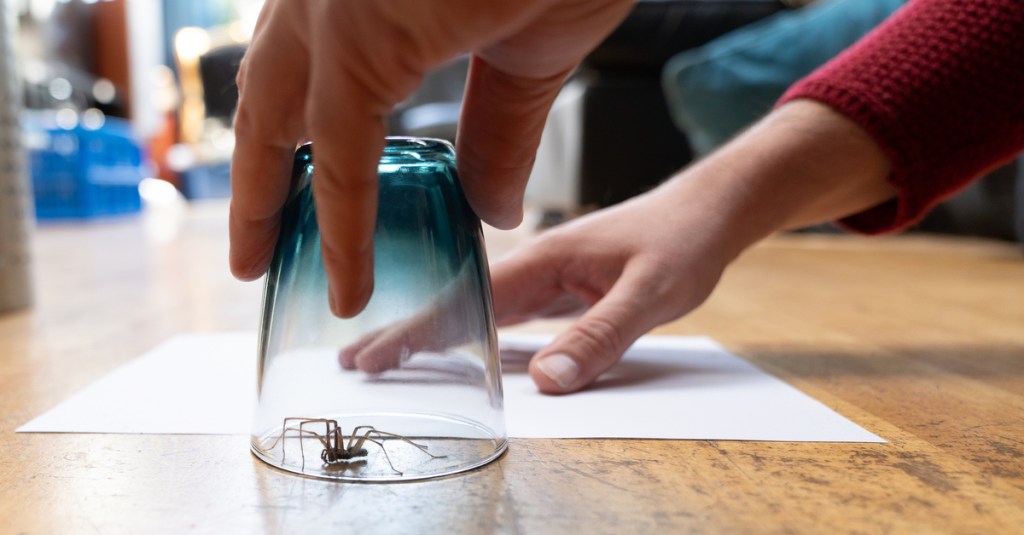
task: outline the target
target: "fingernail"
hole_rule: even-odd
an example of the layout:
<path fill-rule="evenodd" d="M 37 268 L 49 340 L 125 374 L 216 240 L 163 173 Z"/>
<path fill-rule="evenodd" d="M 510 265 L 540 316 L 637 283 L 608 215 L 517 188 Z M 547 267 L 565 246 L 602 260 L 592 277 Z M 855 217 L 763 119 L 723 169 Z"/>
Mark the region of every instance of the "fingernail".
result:
<path fill-rule="evenodd" d="M 580 370 L 579 365 L 571 358 L 564 354 L 553 354 L 545 357 L 537 363 L 537 367 L 541 372 L 560 386 L 561 388 L 566 389 L 575 381 L 579 374 Z"/>

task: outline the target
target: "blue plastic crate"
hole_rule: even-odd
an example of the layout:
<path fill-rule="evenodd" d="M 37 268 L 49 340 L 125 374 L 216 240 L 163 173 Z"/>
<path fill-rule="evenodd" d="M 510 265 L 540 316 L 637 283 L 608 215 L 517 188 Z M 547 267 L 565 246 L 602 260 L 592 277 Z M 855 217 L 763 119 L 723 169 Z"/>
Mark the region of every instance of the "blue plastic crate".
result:
<path fill-rule="evenodd" d="M 231 194 L 230 173 L 230 162 L 225 161 L 200 164 L 178 172 L 181 185 L 181 191 L 187 200 L 230 198 Z"/>
<path fill-rule="evenodd" d="M 141 202 L 138 187 L 147 169 L 142 149 L 135 139 L 127 122 L 108 117 L 103 126 L 97 129 L 88 129 L 81 126 L 69 129 L 28 125 L 29 134 L 36 138 L 34 143 L 29 143 L 29 161 L 37 219 L 87 218 L 140 212 Z"/>

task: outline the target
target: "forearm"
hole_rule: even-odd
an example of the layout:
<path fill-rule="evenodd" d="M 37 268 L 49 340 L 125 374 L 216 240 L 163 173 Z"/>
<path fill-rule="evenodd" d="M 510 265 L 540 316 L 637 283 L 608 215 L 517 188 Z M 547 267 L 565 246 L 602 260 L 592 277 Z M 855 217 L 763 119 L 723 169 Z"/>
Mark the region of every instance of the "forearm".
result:
<path fill-rule="evenodd" d="M 708 222 L 708 231 L 716 237 L 727 260 L 737 255 L 748 246 L 774 232 L 837 219 L 862 211 L 893 198 L 896 192 L 886 181 L 889 171 L 889 162 L 879 146 L 859 127 L 844 116 L 814 101 L 798 100 L 782 106 L 718 151 L 676 176 L 653 194 L 670 196 L 686 204 L 686 209 L 702 210 Z"/>
<path fill-rule="evenodd" d="M 1024 82 L 1024 3 L 1019 0 L 916 0 L 909 3 L 868 36 L 795 86 L 781 99 L 813 99 L 825 103 L 860 125 L 880 145 L 892 166 L 887 179 L 897 191 L 898 199 L 841 221 L 848 229 L 874 234 L 898 230 L 919 221 L 930 209 L 980 176 L 1024 150 L 1024 100 L 1019 96 Z"/>

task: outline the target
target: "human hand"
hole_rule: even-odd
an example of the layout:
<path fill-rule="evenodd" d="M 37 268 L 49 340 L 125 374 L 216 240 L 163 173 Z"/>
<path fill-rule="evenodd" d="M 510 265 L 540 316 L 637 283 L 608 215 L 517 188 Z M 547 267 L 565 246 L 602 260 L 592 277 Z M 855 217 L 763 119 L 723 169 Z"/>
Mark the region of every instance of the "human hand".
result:
<path fill-rule="evenodd" d="M 326 0 L 267 0 L 237 79 L 240 96 L 235 126 L 236 147 L 232 164 L 231 265 L 234 275 L 246 281 L 260 277 L 268 266 L 279 231 L 280 213 L 287 196 L 292 153 L 299 138 L 310 136 L 317 146 L 315 189 L 324 263 L 330 284 L 329 297 L 333 313 L 346 318 L 361 312 L 372 292 L 373 240 L 377 195 L 377 163 L 384 146 L 385 118 L 395 105 L 409 96 L 430 69 L 468 50 L 473 53 L 456 148 L 461 181 L 471 205 L 484 221 L 501 228 L 512 228 L 521 221 L 523 193 L 547 113 L 563 81 L 581 59 L 623 19 L 634 0 L 526 0 L 511 2 L 468 0 L 388 0 L 362 1 Z"/>
<path fill-rule="evenodd" d="M 847 216 L 891 200 L 897 191 L 886 181 L 890 164 L 877 143 L 852 121 L 815 101 L 794 101 L 776 110 L 728 144 L 651 192 L 614 208 L 593 214 L 543 236 L 493 268 L 495 312 L 500 325 L 580 311 L 584 313 L 571 327 L 533 357 L 528 370 L 542 392 L 565 393 L 584 388 L 618 361 L 627 348 L 649 329 L 689 313 L 708 297 L 726 266 L 746 248 L 777 230 L 804 226 Z"/>
<path fill-rule="evenodd" d="M 495 264 L 491 272 L 496 321 L 503 326 L 535 318 L 580 315 L 573 325 L 533 357 L 529 372 L 542 392 L 567 393 L 586 387 L 621 358 L 627 347 L 651 328 L 689 312 L 706 298 L 732 255 L 727 240 L 715 239 L 715 216 L 699 205 L 699 197 L 677 197 L 673 187 L 613 207 L 547 232 Z M 442 351 L 466 342 L 448 327 L 449 308 L 456 307 L 467 297 L 458 283 L 424 311 L 362 338 L 338 353 L 342 367 L 376 373 L 402 365 L 403 359 L 422 351 Z"/>
<path fill-rule="evenodd" d="M 585 388 L 617 363 L 630 345 L 652 328 L 685 315 L 703 303 L 717 283 L 724 269 L 739 251 L 728 238 L 717 233 L 716 215 L 701 207 L 699 197 L 688 200 L 657 191 L 549 231 L 496 264 L 492 272 L 495 312 L 501 327 L 537 318 L 578 316 L 572 324 L 532 357 L 528 371 L 541 392 L 556 394 L 573 392 Z"/>
<path fill-rule="evenodd" d="M 496 319 L 501 326 L 538 318 L 582 314 L 570 328 L 533 356 L 528 370 L 542 392 L 567 393 L 584 388 L 618 361 L 627 348 L 649 329 L 690 312 L 708 297 L 726 266 L 746 248 L 778 229 L 793 228 L 847 216 L 891 199 L 896 191 L 886 181 L 890 164 L 878 145 L 858 126 L 825 106 L 810 101 L 797 101 L 781 107 L 726 146 L 654 190 L 615 207 L 597 212 L 541 235 L 492 267 L 492 283 Z M 401 323 L 367 336 L 340 353 L 342 367 L 378 371 L 401 364 L 399 356 L 420 350 L 428 337 L 422 326 L 435 324 L 445 305 L 442 298 L 437 306 Z M 462 343 L 445 339 L 444 344 Z"/>

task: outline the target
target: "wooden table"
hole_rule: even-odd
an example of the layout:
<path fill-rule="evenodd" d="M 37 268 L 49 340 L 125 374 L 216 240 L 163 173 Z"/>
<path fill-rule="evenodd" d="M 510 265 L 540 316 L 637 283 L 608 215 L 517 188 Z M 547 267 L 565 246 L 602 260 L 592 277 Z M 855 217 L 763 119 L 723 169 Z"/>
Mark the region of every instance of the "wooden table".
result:
<path fill-rule="evenodd" d="M 693 315 L 657 330 L 661 333 L 706 334 L 890 441 L 885 445 L 629 440 L 513 440 L 506 456 L 482 470 L 437 481 L 391 485 L 340 484 L 294 477 L 268 468 L 249 455 L 247 436 L 200 436 L 15 434 L 13 429 L 177 332 L 256 329 L 261 286 L 234 282 L 227 271 L 225 208 L 219 204 L 168 215 L 172 208 L 124 221 L 39 228 L 35 242 L 37 305 L 30 311 L 0 317 L 0 533 L 158 533 L 190 530 L 240 532 L 592 533 L 692 532 L 1024 533 L 1024 260 L 1018 246 L 977 240 L 902 237 L 881 239 L 800 235 L 774 238 L 747 253 L 728 272 L 710 301 Z M 492 236 L 491 247 L 501 250 L 519 236 Z M 558 329 L 556 321 L 532 328 Z"/>

